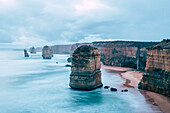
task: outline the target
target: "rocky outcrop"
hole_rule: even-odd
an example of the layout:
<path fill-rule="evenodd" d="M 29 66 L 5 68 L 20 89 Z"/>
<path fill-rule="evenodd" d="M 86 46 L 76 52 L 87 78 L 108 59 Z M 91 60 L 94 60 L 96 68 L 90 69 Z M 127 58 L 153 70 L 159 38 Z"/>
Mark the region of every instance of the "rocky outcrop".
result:
<path fill-rule="evenodd" d="M 43 59 L 51 59 L 53 57 L 53 53 L 50 47 L 48 46 L 44 46 L 42 50 L 42 55 Z"/>
<path fill-rule="evenodd" d="M 70 82 L 69 84 L 71 88 L 79 90 L 92 90 L 94 89 L 102 86 L 101 77 L 101 73 L 100 69 L 101 65 L 100 60 L 100 55 L 99 51 L 95 48 L 90 46 L 79 46 L 74 52 L 72 56 L 72 62 L 70 78 Z"/>
<path fill-rule="evenodd" d="M 29 57 L 29 55 L 26 49 L 24 49 L 24 55 L 25 57 Z"/>
<path fill-rule="evenodd" d="M 35 47 L 31 47 L 29 50 L 30 53 L 35 54 L 36 54 L 36 50 Z"/>
<path fill-rule="evenodd" d="M 71 57 L 69 57 L 68 59 L 67 57 L 67 62 L 71 62 Z"/>
<path fill-rule="evenodd" d="M 139 84 L 139 89 L 142 89 L 152 91 L 168 96 L 170 96 L 170 40 L 163 40 L 163 41 L 152 47 L 148 48 L 147 59 L 146 65 L 145 72 L 141 81 Z"/>

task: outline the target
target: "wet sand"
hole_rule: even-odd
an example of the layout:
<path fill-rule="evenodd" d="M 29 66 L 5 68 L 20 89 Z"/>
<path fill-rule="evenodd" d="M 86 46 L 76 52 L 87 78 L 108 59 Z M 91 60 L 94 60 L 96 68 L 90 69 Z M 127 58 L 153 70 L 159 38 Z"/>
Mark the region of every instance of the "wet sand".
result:
<path fill-rule="evenodd" d="M 138 88 L 138 84 L 142 78 L 142 75 L 143 73 L 139 71 L 137 71 L 131 68 L 119 67 L 111 66 L 107 66 L 102 64 L 102 69 L 104 69 L 111 73 L 115 73 L 119 74 L 122 78 L 126 79 L 126 81 L 123 85 L 123 86 L 131 88 Z M 170 113 L 170 98 L 166 96 L 161 95 L 153 92 L 148 91 L 140 90 L 141 94 L 143 94 L 146 99 L 146 101 L 148 101 L 150 103 L 159 107 L 161 111 L 163 111 L 165 113 Z"/>

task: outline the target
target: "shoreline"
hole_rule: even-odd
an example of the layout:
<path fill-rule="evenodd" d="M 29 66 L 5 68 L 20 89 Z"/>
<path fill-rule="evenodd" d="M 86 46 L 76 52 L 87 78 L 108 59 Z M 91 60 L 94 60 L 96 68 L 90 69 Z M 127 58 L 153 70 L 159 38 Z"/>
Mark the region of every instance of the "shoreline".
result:
<path fill-rule="evenodd" d="M 101 68 L 106 70 L 111 73 L 115 73 L 119 74 L 121 78 L 125 79 L 126 81 L 123 85 L 123 86 L 131 88 L 138 88 L 138 84 L 142 78 L 143 77 L 143 73 L 139 71 L 137 71 L 131 68 L 122 67 L 110 66 L 104 65 L 102 64 Z M 150 102 L 150 103 L 159 107 L 161 111 L 163 111 L 165 113 L 169 113 L 170 109 L 170 98 L 166 96 L 152 92 L 143 90 L 139 90 L 141 94 L 145 97 L 146 101 Z"/>

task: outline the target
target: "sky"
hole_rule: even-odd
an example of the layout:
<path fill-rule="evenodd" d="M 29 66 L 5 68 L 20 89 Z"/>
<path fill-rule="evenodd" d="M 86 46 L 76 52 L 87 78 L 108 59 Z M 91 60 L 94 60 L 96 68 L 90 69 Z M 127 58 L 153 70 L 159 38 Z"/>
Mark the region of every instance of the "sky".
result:
<path fill-rule="evenodd" d="M 80 42 L 85 42 L 115 40 L 128 40 L 151 41 L 160 41 L 165 38 L 170 38 L 170 0 L 0 0 L 0 46 L 5 46 L 14 45 L 26 47 L 29 46 L 35 46 L 65 44 L 70 44 Z"/>

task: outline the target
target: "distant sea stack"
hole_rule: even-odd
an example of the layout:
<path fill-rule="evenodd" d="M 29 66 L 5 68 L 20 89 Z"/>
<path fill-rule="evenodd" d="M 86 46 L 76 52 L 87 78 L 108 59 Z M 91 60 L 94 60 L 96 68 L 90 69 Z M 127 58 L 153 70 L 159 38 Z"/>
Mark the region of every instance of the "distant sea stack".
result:
<path fill-rule="evenodd" d="M 96 48 L 89 46 L 84 45 L 77 48 L 72 55 L 72 63 L 71 67 L 70 82 L 69 84 L 71 88 L 79 90 L 92 90 L 96 88 L 101 87 L 103 85 L 101 81 L 101 73 L 100 69 L 101 65 L 100 60 L 100 55 L 99 50 L 98 52 L 97 48 Z"/>
<path fill-rule="evenodd" d="M 49 46 L 44 46 L 42 50 L 42 55 L 43 59 L 51 59 L 53 57 L 53 53 Z"/>
<path fill-rule="evenodd" d="M 29 55 L 26 49 L 24 49 L 24 55 L 25 57 L 29 57 Z"/>
<path fill-rule="evenodd" d="M 35 47 L 32 47 L 29 49 L 30 53 L 35 54 L 36 54 L 36 50 Z"/>
<path fill-rule="evenodd" d="M 152 47 L 148 48 L 147 59 L 145 71 L 147 72 L 143 74 L 143 77 L 140 83 L 139 84 L 139 89 L 142 89 L 151 91 L 162 94 L 168 96 L 170 96 L 170 40 L 163 40 L 163 41 Z"/>

